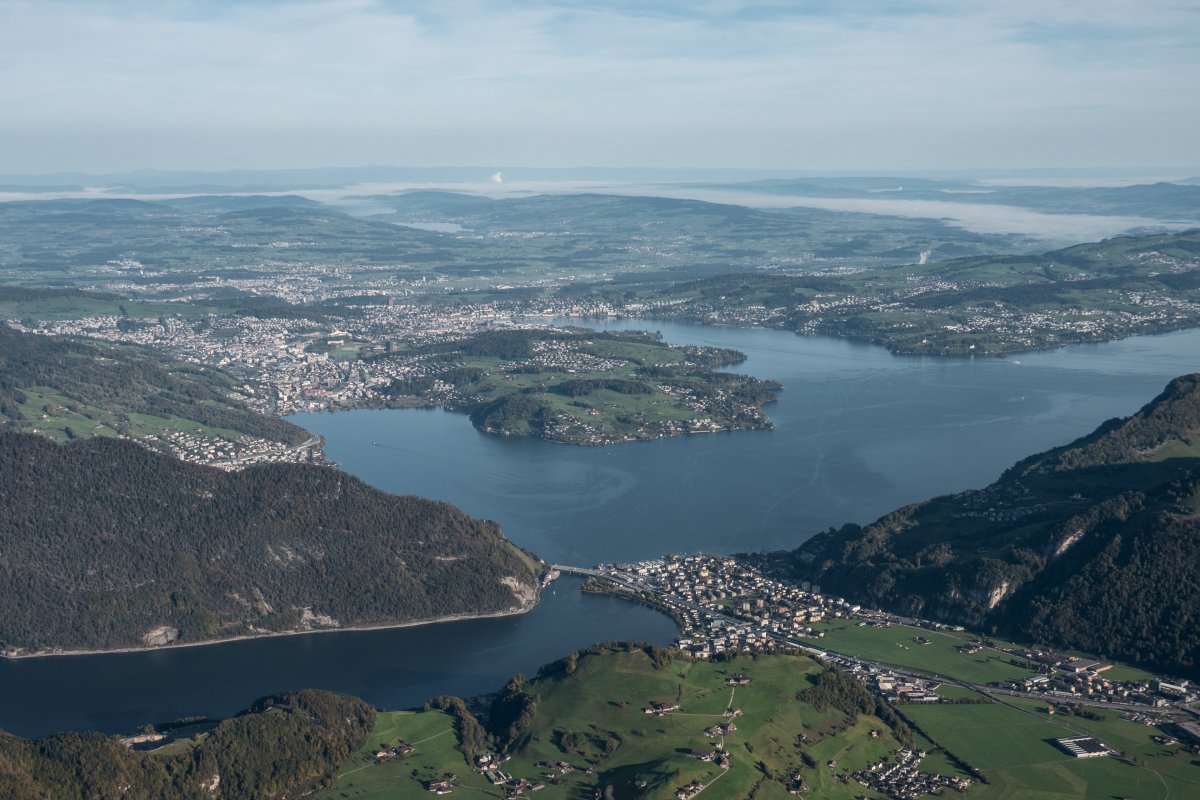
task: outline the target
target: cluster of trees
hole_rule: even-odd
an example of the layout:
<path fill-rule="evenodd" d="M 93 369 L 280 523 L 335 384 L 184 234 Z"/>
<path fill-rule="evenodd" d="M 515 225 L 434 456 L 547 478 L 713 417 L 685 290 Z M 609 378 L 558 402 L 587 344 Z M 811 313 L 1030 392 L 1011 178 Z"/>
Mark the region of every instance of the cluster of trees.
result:
<path fill-rule="evenodd" d="M 180 364 L 167 365 L 159 354 L 147 349 L 128 346 L 121 347 L 22 333 L 0 324 L 0 416 L 20 429 L 30 426 L 21 410 L 27 399 L 25 391 L 34 387 L 49 389 L 83 408 L 98 407 L 116 412 L 117 416 L 135 414 L 192 420 L 211 427 L 229 429 L 271 440 L 297 445 L 309 437 L 303 429 L 288 422 L 252 411 L 226 396 L 233 379 L 216 370 Z"/>
<path fill-rule="evenodd" d="M 538 706 L 538 696 L 525 690 L 525 677 L 519 674 L 510 680 L 492 702 L 488 716 L 489 727 L 494 733 L 495 746 L 498 752 L 507 753 L 519 750 L 527 743 L 531 733 Z"/>
<path fill-rule="evenodd" d="M 533 395 L 520 393 L 501 397 L 488 403 L 471 408 L 470 419 L 477 428 L 486 432 L 497 432 L 512 435 L 526 435 L 539 436 L 543 434 L 552 412 L 547 402 Z"/>
<path fill-rule="evenodd" d="M 455 729 L 458 739 L 458 749 L 469 762 L 477 755 L 491 750 L 493 741 L 492 736 L 473 714 L 462 699 L 454 696 L 439 696 L 429 700 L 425 706 L 426 711 L 436 709 L 448 712 L 455 719 Z"/>
<path fill-rule="evenodd" d="M 331 784 L 339 767 L 364 744 L 375 722 L 375 711 L 359 699 L 327 692 L 306 690 L 261 699 L 247 712 L 219 723 L 208 735 L 185 754 L 162 756 L 129 750 L 116 739 L 97 733 L 66 733 L 31 742 L 0 732 L 0 795 L 11 800 L 67 800 L 117 797 L 134 800 L 239 800 L 243 798 L 296 796 Z"/>
<path fill-rule="evenodd" d="M 963 622 L 1049 644 L 1095 652 L 1176 674 L 1200 676 L 1200 582 L 1193 566 L 1200 561 L 1200 458 L 1179 456 L 1200 439 L 1200 374 L 1172 380 L 1166 391 L 1131 418 L 1109 422 L 1074 443 L 1021 461 L 985 490 L 940 498 L 898 510 L 865 527 L 850 525 L 821 534 L 780 560 L 798 577 L 810 578 L 840 594 L 899 611 Z M 991 504 L 1023 512 L 990 517 L 982 512 Z"/>
<path fill-rule="evenodd" d="M 226 637 L 260 630 L 287 631 L 302 625 L 306 608 L 334 618 L 340 625 L 381 624 L 458 614 L 501 611 L 519 605 L 507 578 L 535 588 L 538 577 L 530 559 L 509 542 L 494 522 L 475 520 L 446 503 L 386 494 L 331 468 L 284 464 L 263 465 L 232 473 L 180 462 L 125 441 L 98 438 L 60 445 L 36 435 L 0 432 L 0 502 L 6 511 L 0 521 L 0 646 L 35 650 L 49 648 L 108 648 L 141 644 L 144 633 L 161 625 L 177 628 L 181 642 Z"/>
<path fill-rule="evenodd" d="M 8 285 L 0 285 L 0 302 L 29 302 L 59 298 L 69 298 L 111 301 L 122 299 L 119 295 L 103 292 L 87 291 L 69 288 L 55 288 L 27 287 Z"/>
<path fill-rule="evenodd" d="M 439 696 L 428 701 L 424 708 L 447 711 L 454 719 L 459 741 L 459 749 L 469 761 L 481 752 L 515 753 L 526 745 L 533 730 L 538 708 L 538 695 L 532 691 L 523 675 L 516 675 L 494 696 L 481 721 L 461 698 L 450 696 Z M 655 669 L 661 670 L 670 665 L 674 651 L 648 643 L 628 641 L 620 642 L 610 641 L 596 644 L 571 653 L 563 658 L 542 666 L 535 679 L 540 681 L 573 674 L 582 659 L 618 652 L 629 653 L 641 651 L 651 658 Z M 588 739 L 577 734 L 579 747 Z"/>
<path fill-rule="evenodd" d="M 630 653 L 640 651 L 649 656 L 655 670 L 665 670 L 677 656 L 683 655 L 680 651 L 645 642 L 624 641 L 620 642 L 606 641 L 573 652 L 562 658 L 541 666 L 536 676 L 537 680 L 559 677 L 573 674 L 578 668 L 580 661 L 590 656 L 602 656 L 615 652 Z"/>
<path fill-rule="evenodd" d="M 897 740 L 907 747 L 912 747 L 912 733 L 906 722 L 897 714 L 890 704 L 872 694 L 857 677 L 837 669 L 828 669 L 816 675 L 812 685 L 795 693 L 797 700 L 812 706 L 820 711 L 830 708 L 838 709 L 852 721 L 861 713 L 876 716 L 891 729 Z"/>
<path fill-rule="evenodd" d="M 394 379 L 379 391 L 387 397 L 421 397 L 433 390 L 436 382 L 441 381 L 457 387 L 471 384 L 481 380 L 487 375 L 482 369 L 462 366 L 451 366 L 445 369 L 426 375 L 414 375 Z"/>
<path fill-rule="evenodd" d="M 565 380 L 551 387 L 552 392 L 570 397 L 578 397 L 605 390 L 619 393 L 632 395 L 639 394 L 643 395 L 652 394 L 654 390 L 652 386 L 640 381 L 618 378 L 597 378 L 591 379 L 581 378 Z"/>

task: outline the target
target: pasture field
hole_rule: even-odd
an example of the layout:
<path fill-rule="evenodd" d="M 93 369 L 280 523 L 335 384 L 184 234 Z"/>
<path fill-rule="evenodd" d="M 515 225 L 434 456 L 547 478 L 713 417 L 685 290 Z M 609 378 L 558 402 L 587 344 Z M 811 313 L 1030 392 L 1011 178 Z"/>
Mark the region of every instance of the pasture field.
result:
<path fill-rule="evenodd" d="M 818 709 L 799 700 L 796 694 L 811 686 L 823 667 L 806 657 L 783 655 L 745 657 L 719 663 L 672 660 L 658 663 L 642 649 L 579 656 L 574 671 L 554 670 L 524 685 L 538 699 L 533 723 L 502 769 L 512 777 L 543 783 L 534 798 L 587 800 L 610 787 L 614 800 L 671 800 L 679 788 L 694 781 L 704 784 L 702 800 L 785 800 L 790 779 L 800 773 L 811 789 L 807 796 L 843 800 L 883 797 L 852 780 L 852 772 L 893 755 L 902 745 L 895 732 L 873 714 L 848 715 L 832 707 Z M 915 746 L 928 752 L 921 770 L 975 779 L 965 796 L 982 800 L 1057 800 L 1123 797 L 1162 799 L 1200 796 L 1200 764 L 1182 746 L 1155 744 L 1156 729 L 1119 719 L 1119 712 L 1103 710 L 1097 720 L 1063 714 L 1047 715 L 1044 702 L 1005 698 L 1000 702 L 977 704 L 905 705 L 896 707 L 910 723 Z M 456 795 L 504 797 L 503 788 L 490 785 L 459 751 L 454 717 L 443 711 L 381 712 L 374 734 L 361 753 L 345 766 L 335 786 L 318 796 L 323 800 L 394 799 L 429 796 L 424 783 L 453 774 Z M 1054 739 L 1092 734 L 1122 752 L 1119 756 L 1076 760 L 1054 745 Z M 713 750 L 722 745 L 732 758 L 728 769 L 691 757 L 692 749 Z M 408 757 L 375 762 L 374 753 L 402 742 L 417 747 Z M 728 734 L 707 736 L 704 729 L 731 720 L 724 711 L 731 707 L 741 710 Z M 980 696 L 950 683 L 939 690 L 949 699 L 974 699 Z M 655 703 L 679 707 L 660 716 L 643 713 Z M 739 674 L 751 677 L 750 685 L 731 687 L 725 680 Z M 564 761 L 573 768 L 565 774 L 545 764 Z"/>
<path fill-rule="evenodd" d="M 525 688 L 538 696 L 537 716 L 527 741 L 502 768 L 512 776 L 545 782 L 537 798 L 591 798 L 596 788 L 612 786 L 614 798 L 670 799 L 679 787 L 696 780 L 706 785 L 703 800 L 742 800 L 750 796 L 772 800 L 790 797 L 785 784 L 789 776 L 802 771 L 815 796 L 846 800 L 861 796 L 880 797 L 848 778 L 849 774 L 892 753 L 900 746 L 886 725 L 875 717 L 861 714 L 852 719 L 832 707 L 821 711 L 796 700 L 796 692 L 808 687 L 820 666 L 798 655 L 745 658 L 722 664 L 675 661 L 658 670 L 644 652 L 636 651 L 581 657 L 575 673 L 531 681 Z M 502 790 L 489 784 L 458 752 L 453 718 L 441 711 L 381 713 L 372 740 L 343 770 L 335 786 L 318 796 L 324 800 L 360 798 L 401 798 L 429 796 L 422 783 L 453 772 L 459 783 L 453 794 L 503 797 Z M 732 758 L 728 769 L 689 756 L 691 749 L 712 749 L 722 743 Z M 402 741 L 417 747 L 408 757 L 375 763 L 375 750 Z M 730 720 L 724 713 L 730 702 L 743 713 L 733 719 L 737 730 L 712 739 L 704 729 Z M 550 771 L 537 763 L 562 760 L 575 768 L 552 783 L 544 777 Z M 679 711 L 655 717 L 642 712 L 652 701 L 680 705 Z M 752 685 L 733 688 L 724 679 L 736 673 L 751 675 Z"/>
<path fill-rule="evenodd" d="M 899 625 L 876 628 L 869 625 L 863 626 L 848 620 L 836 620 L 812 627 L 825 631 L 825 637 L 815 643 L 816 647 L 896 666 L 925 671 L 972 683 L 982 684 L 994 681 L 1022 679 L 1035 672 L 1027 666 L 1012 663 L 1009 656 L 988 648 L 973 654 L 960 653 L 956 648 L 979 637 L 966 632 L 939 632 Z M 928 640 L 927 644 L 918 643 L 918 637 Z"/>
<path fill-rule="evenodd" d="M 1081 717 L 1045 714 L 1046 703 L 1021 699 L 1011 704 L 1006 702 L 981 705 L 904 706 L 902 713 L 924 733 L 962 761 L 979 770 L 987 782 L 975 785 L 968 795 L 983 800 L 1061 800 L 1085 798 L 1103 799 L 1127 797 L 1165 800 L 1169 797 L 1191 797 L 1200 792 L 1200 770 L 1180 747 L 1160 748 L 1150 739 L 1158 730 L 1118 719 L 1118 712 L 1102 711 L 1102 721 L 1091 721 Z M 1054 739 L 1093 734 L 1125 755 L 1076 760 L 1054 745 Z M 938 762 L 932 758 L 924 764 L 932 770 Z"/>

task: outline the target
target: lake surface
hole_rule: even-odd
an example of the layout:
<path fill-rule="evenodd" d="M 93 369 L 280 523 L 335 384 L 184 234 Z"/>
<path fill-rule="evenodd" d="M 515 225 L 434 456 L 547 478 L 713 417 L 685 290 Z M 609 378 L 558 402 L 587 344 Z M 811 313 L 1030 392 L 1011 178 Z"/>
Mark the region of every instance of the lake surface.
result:
<path fill-rule="evenodd" d="M 987 484 L 1018 459 L 1089 432 L 1105 419 L 1134 413 L 1177 375 L 1200 370 L 1200 330 L 1007 358 L 966 361 L 894 357 L 879 348 L 772 331 L 619 321 L 606 327 L 660 329 L 669 341 L 736 348 L 750 357 L 735 369 L 784 383 L 779 402 L 767 407 L 776 429 L 715 434 L 590 448 L 484 435 L 474 430 L 466 415 L 411 409 L 299 415 L 292 419 L 327 438 L 327 452 L 348 471 L 383 489 L 448 500 L 477 516 L 498 520 L 512 540 L 557 563 L 587 564 L 654 557 L 670 551 L 730 552 L 795 546 L 820 529 L 848 521 L 867 522 L 901 505 L 939 494 Z M 197 714 L 226 715 L 267 694 L 305 686 L 346 691 L 384 708 L 411 707 L 438 693 L 469 695 L 497 689 L 515 672 L 533 673 L 538 666 L 595 641 L 635 639 L 666 643 L 674 636 L 673 623 L 657 612 L 615 599 L 578 594 L 578 580 L 562 579 L 535 610 L 521 617 L 468 621 L 404 629 L 281 637 L 145 653 L 0 660 L 0 727 L 30 737 L 68 729 L 130 730 L 141 724 Z"/>
<path fill-rule="evenodd" d="M 893 356 L 877 347 L 775 331 L 622 320 L 592 327 L 660 330 L 668 341 L 735 348 L 749 357 L 734 369 L 784 383 L 779 402 L 765 407 L 775 430 L 726 432 L 592 448 L 486 435 L 475 430 L 465 415 L 429 409 L 367 410 L 293 416 L 292 420 L 327 438 L 327 452 L 346 470 L 385 490 L 444 499 L 475 515 L 497 520 L 510 538 L 552 562 L 581 565 L 648 558 L 679 551 L 733 552 L 794 547 L 819 530 L 849 521 L 866 523 L 902 505 L 946 493 L 988 484 L 1016 460 L 1086 434 L 1109 417 L 1130 415 L 1160 392 L 1173 376 L 1200 370 L 1200 330 L 1005 358 L 957 360 Z"/>
<path fill-rule="evenodd" d="M 276 637 L 147 652 L 0 660 L 0 729 L 32 738 L 63 730 L 132 731 L 143 723 L 176 719 L 192 715 L 226 716 L 245 708 L 257 698 L 287 690 L 311 687 L 347 692 L 385 709 L 416 707 L 438 694 L 473 695 L 497 690 L 517 672 L 533 675 L 538 667 L 594 642 L 635 640 L 669 644 L 677 632 L 672 620 L 659 612 L 626 601 L 578 592 L 580 579 L 563 578 L 555 582 L 537 607 L 525 615 L 371 631 Z"/>

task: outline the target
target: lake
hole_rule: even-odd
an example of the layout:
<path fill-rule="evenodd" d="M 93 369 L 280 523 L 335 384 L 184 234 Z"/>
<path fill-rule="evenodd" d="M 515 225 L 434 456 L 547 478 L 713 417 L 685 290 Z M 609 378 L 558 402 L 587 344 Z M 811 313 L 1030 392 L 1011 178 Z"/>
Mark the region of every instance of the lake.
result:
<path fill-rule="evenodd" d="M 673 621 L 657 611 L 615 598 L 580 593 L 581 579 L 563 577 L 544 593 L 541 604 L 525 615 L 401 628 L 250 639 L 221 644 L 133 653 L 0 659 L 0 729 L 30 738 L 65 730 L 131 731 L 147 722 L 166 721 L 192 715 L 226 716 L 245 708 L 257 698 L 287 690 L 313 687 L 350 693 L 385 709 L 417 707 L 436 694 L 474 695 L 497 690 L 517 672 L 531 675 L 542 665 L 597 641 L 630 640 L 669 644 L 677 632 Z"/>
<path fill-rule="evenodd" d="M 497 520 L 511 539 L 552 562 L 581 565 L 648 558 L 679 551 L 733 552 L 794 547 L 819 530 L 850 521 L 864 524 L 904 504 L 989 483 L 1016 460 L 1091 432 L 1104 419 L 1131 414 L 1159 393 L 1172 376 L 1200 370 L 1200 330 L 1005 358 L 961 360 L 893 356 L 881 348 L 776 331 L 623 320 L 591 327 L 660 330 L 668 341 L 735 348 L 749 357 L 734 369 L 783 383 L 779 401 L 766 407 L 775 430 L 726 432 L 599 447 L 581 447 L 531 439 L 511 439 L 478 433 L 463 414 L 427 409 L 365 410 L 292 416 L 293 421 L 327 438 L 327 453 L 346 470 L 383 489 L 447 500 L 474 515 Z"/>
<path fill-rule="evenodd" d="M 327 438 L 327 451 L 344 469 L 385 490 L 447 499 L 474 515 L 498 520 L 509 537 L 550 561 L 583 565 L 655 557 L 670 551 L 734 552 L 795 546 L 818 530 L 848 521 L 865 523 L 899 506 L 938 494 L 986 485 L 1017 459 L 1088 433 L 1106 418 L 1133 413 L 1177 375 L 1200 370 L 1200 331 L 1088 345 L 1006 359 L 948 360 L 892 356 L 880 348 L 774 331 L 615 321 L 600 327 L 661 330 L 669 341 L 732 347 L 749 357 L 735 369 L 784 383 L 779 402 L 766 407 L 775 429 L 704 435 L 592 448 L 484 435 L 474 430 L 466 416 L 435 410 L 385 410 L 296 415 L 294 421 Z M 596 640 L 631 639 L 667 643 L 675 633 L 671 621 L 654 611 L 610 598 L 580 595 L 576 579 L 561 579 L 529 615 L 400 629 L 282 637 L 143 653 L 0 660 L 0 728 L 31 737 L 65 729 L 130 730 L 143 723 L 197 714 L 228 715 L 266 694 L 308 686 L 350 692 L 384 708 L 414 707 L 436 693 L 468 695 L 497 689 L 515 672 L 526 672 Z"/>

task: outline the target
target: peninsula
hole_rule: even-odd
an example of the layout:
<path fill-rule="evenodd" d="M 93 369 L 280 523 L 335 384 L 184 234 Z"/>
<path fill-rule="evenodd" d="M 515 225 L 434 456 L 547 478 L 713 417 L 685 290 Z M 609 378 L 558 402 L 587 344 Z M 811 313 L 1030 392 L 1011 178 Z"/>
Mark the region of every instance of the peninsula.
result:
<path fill-rule="evenodd" d="M 418 401 L 467 412 L 480 431 L 508 436 L 527 435 L 572 444 L 597 445 L 682 434 L 771 427 L 761 406 L 775 400 L 780 383 L 714 370 L 744 361 L 744 354 L 723 348 L 670 345 L 657 336 L 641 332 L 620 333 L 538 327 L 489 331 L 417 347 L 412 353 L 386 354 L 369 359 L 398 376 L 378 390 L 379 402 L 386 405 Z"/>
<path fill-rule="evenodd" d="M 632 316 L 782 328 L 806 335 L 833 335 L 881 345 L 898 354 L 946 356 L 1002 355 L 1188 328 L 1200 325 L 1200 228 L 1178 233 L 1118 237 L 1034 255 L 977 256 L 883 268 L 806 269 L 796 274 L 738 273 L 634 291 L 618 286 L 598 290 Z"/>

